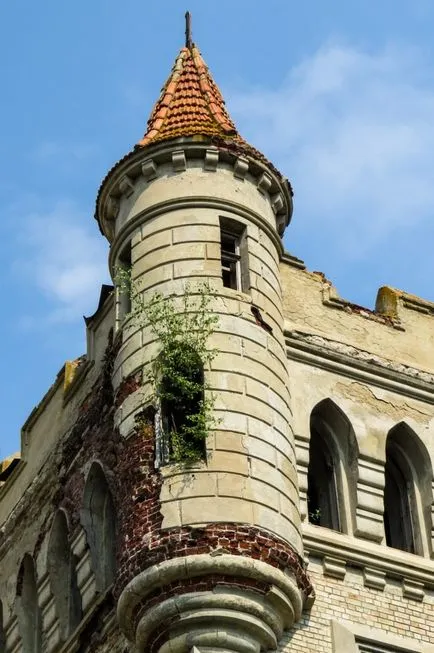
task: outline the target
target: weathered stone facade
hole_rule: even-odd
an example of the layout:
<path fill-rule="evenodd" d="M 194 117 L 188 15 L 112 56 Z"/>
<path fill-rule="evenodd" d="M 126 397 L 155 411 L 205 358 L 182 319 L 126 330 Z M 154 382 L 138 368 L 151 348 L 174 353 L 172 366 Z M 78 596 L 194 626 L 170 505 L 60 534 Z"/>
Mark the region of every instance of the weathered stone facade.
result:
<path fill-rule="evenodd" d="M 255 653 L 264 650 L 348 653 L 352 651 L 434 651 L 433 473 L 434 441 L 434 304 L 390 288 L 380 289 L 375 312 L 342 300 L 324 275 L 307 271 L 301 261 L 284 252 L 281 239 L 292 213 L 292 189 L 274 167 L 238 136 L 195 46 L 184 48 L 152 116 L 146 138 L 111 170 L 98 193 L 96 218 L 110 245 L 110 268 L 116 287 L 103 286 L 97 312 L 86 320 L 88 349 L 80 360 L 66 363 L 51 388 L 23 426 L 21 456 L 4 462 L 0 470 L 0 650 L 8 653 L 109 652 L 189 653 L 193 651 Z M 126 315 L 125 293 L 116 280 L 116 270 L 126 262 L 143 296 L 183 297 L 187 283 L 193 290 L 206 280 L 212 292 L 212 310 L 219 318 L 208 344 L 217 353 L 204 372 L 206 393 L 213 397 L 214 426 L 208 433 L 205 456 L 189 465 L 160 457 L 163 406 L 156 403 L 151 371 L 158 358 L 159 344 L 154 332 Z M 197 107 L 207 112 L 208 128 L 198 132 Z M 190 104 L 181 84 L 199 98 Z"/>

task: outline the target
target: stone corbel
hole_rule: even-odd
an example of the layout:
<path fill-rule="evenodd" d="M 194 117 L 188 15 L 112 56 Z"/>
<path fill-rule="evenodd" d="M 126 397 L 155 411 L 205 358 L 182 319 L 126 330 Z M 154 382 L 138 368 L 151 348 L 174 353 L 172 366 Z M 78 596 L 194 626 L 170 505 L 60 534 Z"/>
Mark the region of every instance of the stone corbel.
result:
<path fill-rule="evenodd" d="M 152 159 L 146 159 L 142 164 L 141 168 L 143 177 L 149 182 L 157 177 L 157 166 Z"/>
<path fill-rule="evenodd" d="M 208 148 L 205 153 L 204 166 L 204 170 L 216 172 L 219 159 L 219 152 L 217 148 Z"/>
<path fill-rule="evenodd" d="M 236 159 L 234 166 L 234 176 L 239 179 L 244 180 L 246 176 L 249 169 L 249 164 L 248 160 L 244 157 L 240 157 Z"/>
<path fill-rule="evenodd" d="M 257 187 L 259 191 L 263 194 L 264 194 L 270 190 L 272 183 L 272 179 L 270 175 L 266 172 L 264 171 L 257 181 Z"/>
<path fill-rule="evenodd" d="M 134 185 L 130 178 L 126 175 L 119 180 L 119 189 L 122 195 L 124 195 L 128 197 L 132 195 L 134 191 Z"/>
<path fill-rule="evenodd" d="M 271 199 L 272 207 L 274 212 L 276 215 L 281 212 L 284 206 L 284 204 L 283 197 L 281 193 L 276 193 Z"/>
<path fill-rule="evenodd" d="M 386 576 L 385 572 L 373 568 L 365 567 L 363 570 L 364 586 L 383 591 L 385 587 L 386 583 Z"/>
<path fill-rule="evenodd" d="M 404 578 L 402 583 L 403 597 L 409 599 L 420 602 L 422 602 L 425 596 L 424 587 L 423 583 L 407 580 L 409 579 Z"/>
<path fill-rule="evenodd" d="M 186 163 L 186 158 L 184 150 L 177 150 L 172 153 L 172 162 L 173 168 L 175 172 L 181 172 L 185 171 L 187 166 Z"/>
<path fill-rule="evenodd" d="M 330 576 L 339 580 L 344 580 L 346 573 L 346 564 L 345 560 L 329 556 L 325 556 L 323 559 L 323 571 L 325 576 Z"/>

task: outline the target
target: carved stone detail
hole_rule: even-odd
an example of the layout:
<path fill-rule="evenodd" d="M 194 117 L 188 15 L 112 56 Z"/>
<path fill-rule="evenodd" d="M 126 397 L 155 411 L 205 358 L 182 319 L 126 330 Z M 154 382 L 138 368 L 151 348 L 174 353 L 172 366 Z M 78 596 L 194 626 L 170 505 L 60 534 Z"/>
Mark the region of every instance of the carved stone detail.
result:
<path fill-rule="evenodd" d="M 127 197 L 131 196 L 134 191 L 134 185 L 130 178 L 126 175 L 119 180 L 119 189 L 121 193 Z"/>
<path fill-rule="evenodd" d="M 204 169 L 208 171 L 216 171 L 219 159 L 219 152 L 217 148 L 208 148 L 205 153 L 204 165 Z"/>
<path fill-rule="evenodd" d="M 248 160 L 244 157 L 240 157 L 235 161 L 234 168 L 234 176 L 239 179 L 243 179 L 244 180 L 249 169 L 249 164 Z"/>
<path fill-rule="evenodd" d="M 186 170 L 186 158 L 184 150 L 177 150 L 172 153 L 172 160 L 173 168 L 175 172 L 181 172 Z"/>

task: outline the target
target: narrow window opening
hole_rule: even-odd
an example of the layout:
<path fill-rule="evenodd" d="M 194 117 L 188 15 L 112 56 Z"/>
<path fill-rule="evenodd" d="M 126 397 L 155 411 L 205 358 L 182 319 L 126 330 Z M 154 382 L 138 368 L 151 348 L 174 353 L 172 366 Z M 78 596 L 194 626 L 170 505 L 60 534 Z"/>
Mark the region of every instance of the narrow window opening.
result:
<path fill-rule="evenodd" d="M 53 523 L 48 550 L 48 569 L 51 588 L 55 601 L 56 613 L 59 621 L 60 639 L 65 642 L 80 621 L 82 612 L 81 603 L 81 598 L 77 583 L 75 563 L 69 544 L 68 527 L 65 514 L 60 510 L 56 515 Z"/>
<path fill-rule="evenodd" d="M 322 436 L 316 429 L 312 429 L 311 434 L 309 454 L 308 481 L 308 517 L 310 523 L 335 530 L 340 531 L 340 525 L 337 494 L 335 467 L 333 457 L 325 440 Z"/>
<path fill-rule="evenodd" d="M 232 289 L 246 292 L 249 287 L 248 260 L 246 231 L 244 225 L 228 218 L 220 218 L 221 267 L 223 286 Z"/>
<path fill-rule="evenodd" d="M 205 426 L 202 422 L 203 418 L 204 386 L 204 372 L 202 362 L 197 352 L 189 346 L 181 347 L 176 343 L 172 350 L 166 351 L 163 366 L 166 372 L 159 381 L 159 394 L 161 398 L 161 406 L 156 418 L 161 423 L 157 427 L 158 441 L 158 456 L 162 464 L 172 461 L 206 459 L 206 433 Z"/>
<path fill-rule="evenodd" d="M 90 551 L 97 591 L 103 592 L 111 585 L 114 579 L 116 563 L 116 554 L 115 550 L 116 538 L 115 511 L 112 496 L 103 471 L 99 463 L 93 463 L 87 479 L 84 495 L 84 504 L 82 512 L 82 523 L 85 530 Z"/>
<path fill-rule="evenodd" d="M 22 644 L 22 649 L 23 653 L 41 653 L 42 631 L 42 622 L 38 599 L 35 569 L 33 559 L 29 554 L 25 554 L 18 577 L 17 590 L 17 604 L 16 609 L 19 628 Z"/>
<path fill-rule="evenodd" d="M 413 495 L 413 488 L 411 483 L 407 481 L 397 459 L 393 448 L 388 449 L 385 470 L 384 511 L 384 522 L 386 541 L 388 546 L 412 553 L 415 553 L 415 548 L 413 522 L 411 506 Z"/>

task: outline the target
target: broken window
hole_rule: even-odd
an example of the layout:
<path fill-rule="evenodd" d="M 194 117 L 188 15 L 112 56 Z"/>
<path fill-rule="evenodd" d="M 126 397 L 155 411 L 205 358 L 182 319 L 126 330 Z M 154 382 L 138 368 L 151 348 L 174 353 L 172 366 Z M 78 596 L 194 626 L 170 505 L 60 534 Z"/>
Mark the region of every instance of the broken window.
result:
<path fill-rule="evenodd" d="M 312 428 L 311 433 L 309 452 L 308 483 L 308 513 L 309 521 L 313 524 L 339 531 L 340 525 L 336 481 L 336 472 L 333 457 L 325 437 L 319 430 Z"/>
<path fill-rule="evenodd" d="M 220 218 L 221 267 L 222 273 L 223 286 L 231 289 L 247 292 L 249 288 L 249 282 L 247 252 L 247 243 L 245 225 L 228 218 Z"/>

